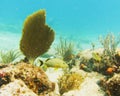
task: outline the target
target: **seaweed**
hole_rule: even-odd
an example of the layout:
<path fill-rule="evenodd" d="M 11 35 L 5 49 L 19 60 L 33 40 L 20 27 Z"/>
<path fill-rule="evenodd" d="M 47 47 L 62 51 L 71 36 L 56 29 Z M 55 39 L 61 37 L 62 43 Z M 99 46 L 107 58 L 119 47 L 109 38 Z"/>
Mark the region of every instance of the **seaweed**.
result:
<path fill-rule="evenodd" d="M 21 54 L 20 53 L 18 50 L 11 50 L 4 52 L 2 51 L 0 52 L 1 62 L 2 63 L 6 64 L 11 63 L 19 57 L 20 57 Z"/>
<path fill-rule="evenodd" d="M 115 38 L 114 34 L 110 33 L 105 36 L 107 37 L 102 38 L 104 37 L 100 37 L 99 40 L 101 44 L 103 47 L 103 55 L 102 53 L 101 58 L 102 58 L 100 64 L 107 68 L 110 67 L 116 66 L 117 62 L 118 63 L 116 58 L 115 57 L 116 53 L 117 54 L 116 48 L 117 50 L 117 46 L 118 46 L 120 42 L 120 38 L 118 34 L 118 37 Z"/>
<path fill-rule="evenodd" d="M 63 76 L 62 76 L 58 79 L 58 83 L 59 89 L 61 95 L 66 92 L 71 91 L 69 90 L 79 89 L 81 84 L 82 83 L 84 79 L 83 76 L 78 73 L 73 72 L 70 72 L 63 74 Z"/>
<path fill-rule="evenodd" d="M 115 34 L 110 33 L 105 36 L 107 37 L 103 37 L 101 36 L 100 35 L 99 40 L 104 49 L 103 54 L 105 56 L 109 56 L 110 60 L 113 61 L 112 58 L 115 56 L 117 47 L 119 45 L 120 41 L 120 37 L 118 36 L 116 39 L 114 35 Z"/>
<path fill-rule="evenodd" d="M 56 51 L 58 55 L 59 55 L 64 58 L 62 59 L 67 62 L 69 62 L 74 56 L 74 46 L 73 42 L 67 41 L 66 39 L 62 38 L 60 38 L 59 43 L 55 48 Z"/>

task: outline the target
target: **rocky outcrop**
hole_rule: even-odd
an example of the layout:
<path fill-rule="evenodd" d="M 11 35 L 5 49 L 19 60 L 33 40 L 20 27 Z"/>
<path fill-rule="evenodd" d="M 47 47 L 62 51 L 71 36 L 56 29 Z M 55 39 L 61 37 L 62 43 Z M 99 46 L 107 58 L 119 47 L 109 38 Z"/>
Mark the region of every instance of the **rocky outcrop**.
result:
<path fill-rule="evenodd" d="M 16 65 L 10 65 L 3 67 L 2 66 L 4 65 L 1 65 L 0 70 L 0 82 L 1 80 L 0 88 L 0 92 L 2 92 L 4 91 L 1 91 L 4 86 L 8 86 L 8 84 L 12 83 L 10 82 L 15 82 L 17 80 L 21 80 L 19 81 L 25 84 L 22 84 L 26 87 L 27 86 L 30 91 L 39 96 L 47 96 L 44 94 L 49 94 L 49 93 L 54 91 L 55 87 L 55 84 L 50 81 L 44 71 L 39 67 L 34 66 L 30 64 L 23 63 L 19 63 Z M 17 86 L 16 85 L 16 83 L 14 86 L 7 90 L 12 90 L 10 89 Z M 31 95 L 29 96 L 33 96 L 35 95 Z M 7 91 L 9 92 L 11 91 Z M 3 93 L 0 93 L 1 94 Z M 3 95 L 0 95 L 1 96 Z"/>

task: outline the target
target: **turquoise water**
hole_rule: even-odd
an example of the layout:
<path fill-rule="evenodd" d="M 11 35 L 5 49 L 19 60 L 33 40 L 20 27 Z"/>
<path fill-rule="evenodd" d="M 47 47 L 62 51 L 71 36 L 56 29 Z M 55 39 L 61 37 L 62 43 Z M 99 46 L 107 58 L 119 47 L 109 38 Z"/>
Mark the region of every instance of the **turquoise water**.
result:
<path fill-rule="evenodd" d="M 83 49 L 87 48 L 86 49 L 91 47 L 91 42 L 95 43 L 97 47 L 98 45 L 99 47 L 98 39 L 99 35 L 105 35 L 110 32 L 114 33 L 117 36 L 120 31 L 120 0 L 0 0 L 0 49 L 13 49 L 19 48 L 19 43 L 21 36 L 23 23 L 26 17 L 36 11 L 41 9 L 45 9 L 46 11 L 46 23 L 54 29 L 56 33 L 55 44 L 56 44 L 60 36 L 61 36 L 69 40 L 70 40 L 74 41 L 77 46 Z"/>

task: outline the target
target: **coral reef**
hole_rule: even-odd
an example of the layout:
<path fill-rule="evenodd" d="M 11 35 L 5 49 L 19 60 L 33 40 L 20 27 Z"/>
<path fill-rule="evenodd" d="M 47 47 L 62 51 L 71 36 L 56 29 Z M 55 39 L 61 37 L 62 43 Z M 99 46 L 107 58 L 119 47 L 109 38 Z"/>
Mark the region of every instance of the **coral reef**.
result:
<path fill-rule="evenodd" d="M 101 62 L 105 63 L 103 64 L 109 67 L 116 65 L 115 66 L 119 63 L 118 62 L 116 57 L 117 51 L 116 50 L 118 45 L 120 44 L 120 40 L 119 35 L 116 39 L 114 35 L 115 34 L 110 33 L 105 36 L 107 37 L 102 38 L 104 37 L 100 37 L 99 40 L 101 44 L 102 45 L 104 50 L 103 49 L 103 54 L 101 55 L 102 61 Z"/>
<path fill-rule="evenodd" d="M 49 80 L 47 76 L 41 68 L 34 66 L 30 64 L 22 63 L 20 63 L 16 65 L 11 65 L 4 67 L 6 68 L 1 68 L 0 73 L 1 77 L 0 75 L 0 80 L 2 81 L 0 85 L 1 85 L 1 86 L 17 79 L 18 81 L 18 79 L 22 80 L 25 84 L 30 89 L 37 94 L 41 96 L 41 94 L 46 94 L 46 93 L 54 91 L 55 85 L 55 84 L 50 81 Z M 7 81 L 9 82 L 4 82 L 3 79 Z"/>
<path fill-rule="evenodd" d="M 108 79 L 108 81 L 106 83 L 107 90 L 110 92 L 111 96 L 120 96 L 120 74 L 117 74 L 112 77 L 113 78 Z"/>
<path fill-rule="evenodd" d="M 48 50 L 54 39 L 54 34 L 55 34 L 53 30 L 47 25 L 45 23 L 45 10 L 40 10 L 27 17 L 24 23 L 23 31 L 22 36 L 20 43 L 20 48 L 23 53 L 27 58 L 32 60 L 33 58 L 33 60 L 37 57 L 41 55 L 47 51 L 48 51 Z"/>
<path fill-rule="evenodd" d="M 98 53 L 100 52 L 96 52 L 93 50 L 91 51 L 92 55 L 91 56 L 88 60 L 84 60 L 87 58 L 83 58 L 80 63 L 81 64 L 85 64 L 85 66 L 94 71 L 96 71 L 105 75 L 110 75 L 112 76 L 114 72 L 118 72 L 118 70 L 117 70 L 119 66 L 119 55 L 117 51 L 116 52 L 117 48 L 117 47 L 120 42 L 120 38 L 115 38 L 113 34 L 109 33 L 108 35 L 107 33 L 107 36 L 103 38 L 104 37 L 100 37 L 99 40 L 102 46 L 103 46 L 103 50 L 101 54 Z"/>
<path fill-rule="evenodd" d="M 103 78 L 97 83 L 102 87 L 100 88 L 106 92 L 106 95 L 104 96 L 120 96 L 120 73 L 119 73 L 117 74 L 116 74 L 112 77 L 108 79 L 109 78 Z"/>

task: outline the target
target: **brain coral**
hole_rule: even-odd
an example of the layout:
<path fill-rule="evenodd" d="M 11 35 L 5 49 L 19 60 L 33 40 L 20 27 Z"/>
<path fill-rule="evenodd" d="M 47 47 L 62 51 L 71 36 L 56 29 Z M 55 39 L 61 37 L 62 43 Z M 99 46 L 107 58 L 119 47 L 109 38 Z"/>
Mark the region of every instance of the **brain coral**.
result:
<path fill-rule="evenodd" d="M 55 34 L 53 30 L 47 25 L 45 23 L 45 10 L 40 10 L 27 17 L 24 23 L 22 37 L 20 43 L 20 49 L 27 58 L 35 58 L 41 55 L 47 51 L 48 51 L 48 50 L 54 39 L 54 34 Z"/>

